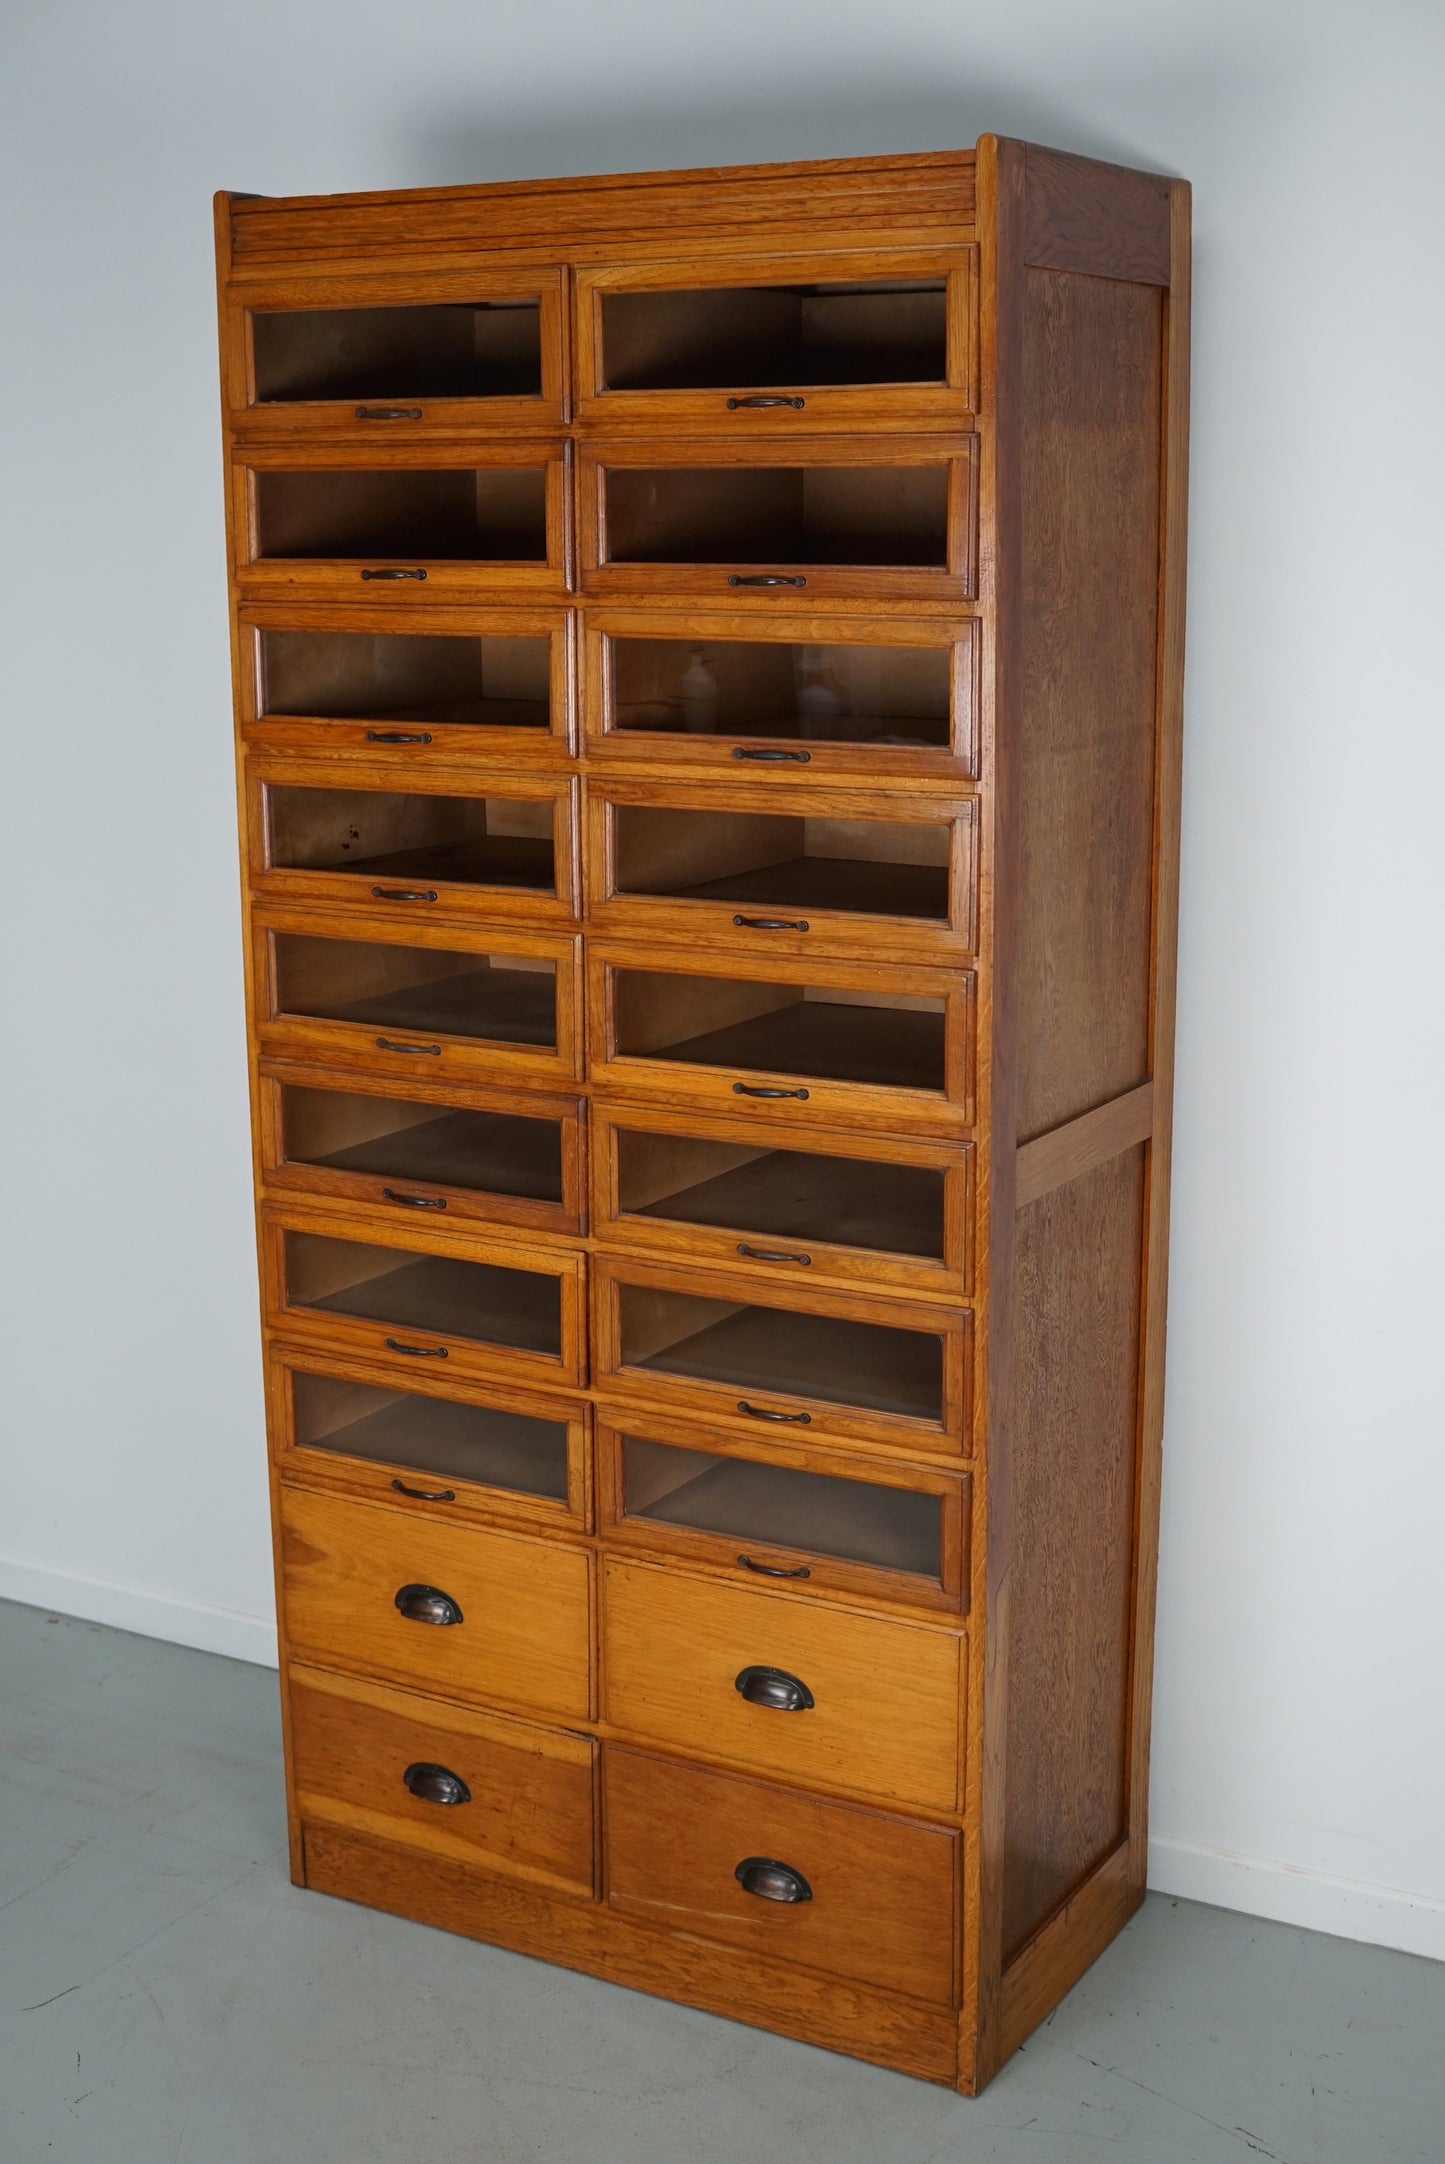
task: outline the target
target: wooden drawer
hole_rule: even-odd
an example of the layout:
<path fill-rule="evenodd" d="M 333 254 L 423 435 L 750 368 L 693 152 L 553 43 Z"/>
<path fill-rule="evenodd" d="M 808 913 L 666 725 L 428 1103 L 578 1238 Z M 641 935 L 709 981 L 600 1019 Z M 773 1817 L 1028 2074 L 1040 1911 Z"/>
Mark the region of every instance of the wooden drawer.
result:
<path fill-rule="evenodd" d="M 253 993 L 257 1035 L 263 1055 L 315 1060 L 390 1078 L 525 1081 L 543 1087 L 564 1087 L 579 1077 L 581 1052 L 581 939 L 575 935 L 535 930 L 514 920 L 487 928 L 348 912 L 274 909 L 253 913 Z"/>
<path fill-rule="evenodd" d="M 430 271 L 424 276 L 340 268 L 303 273 L 278 271 L 246 284 L 245 301 L 225 296 L 224 388 L 230 426 L 248 440 L 286 440 L 301 434 L 346 442 L 370 457 L 379 443 L 412 443 L 498 429 L 554 429 L 567 418 L 567 366 L 563 271 L 557 265 Z"/>
<path fill-rule="evenodd" d="M 969 1445 L 971 1316 L 957 1307 L 927 1308 L 916 1302 L 883 1302 L 823 1289 L 783 1288 L 735 1273 L 704 1273 L 596 1254 L 592 1271 L 592 1347 L 594 1380 L 623 1402 L 630 1400 L 779 1439 L 838 1438 L 954 1457 L 966 1454 Z"/>
<path fill-rule="evenodd" d="M 571 1248 L 508 1244 L 409 1220 L 404 1226 L 381 1216 L 269 1208 L 263 1212 L 261 1239 L 265 1310 L 270 1327 L 296 1342 L 353 1353 L 402 1375 L 429 1372 L 556 1390 L 582 1386 L 586 1373 L 584 1257 Z"/>
<path fill-rule="evenodd" d="M 588 1897 L 594 1892 L 594 1744 L 585 1737 L 497 1715 L 468 1712 L 358 1679 L 299 1666 L 289 1670 L 292 1766 L 297 1809 L 304 1824 L 323 1824 L 376 1836 L 468 1864 Z"/>
<path fill-rule="evenodd" d="M 599 1407 L 596 1434 L 599 1527 L 613 1546 L 677 1556 L 715 1568 L 744 1586 L 762 1580 L 806 1603 L 838 1595 L 955 1612 L 967 1606 L 970 1478 L 919 1466 L 904 1468 L 793 1443 L 749 1444 L 719 1429 Z"/>
<path fill-rule="evenodd" d="M 754 770 L 788 778 L 866 780 L 874 790 L 930 775 L 951 782 L 977 772 L 979 626 L 974 619 L 815 614 L 781 602 L 764 610 L 692 606 L 684 613 L 610 606 L 588 608 L 584 668 L 585 716 L 589 763 L 601 770 L 713 769 L 734 776 Z"/>
<path fill-rule="evenodd" d="M 589 1561 L 584 1549 L 504 1532 L 440 1524 L 426 1518 L 286 1485 L 281 1489 L 281 1554 L 288 1654 L 304 1663 L 361 1672 L 436 1695 L 499 1704 L 520 1712 L 585 1721 L 590 1716 Z M 425 1605 L 438 1620 L 417 1619 Z"/>
<path fill-rule="evenodd" d="M 343 1070 L 268 1061 L 261 1069 L 258 1091 L 260 1174 L 267 1196 L 296 1196 L 344 1207 L 372 1205 L 391 1217 L 500 1226 L 577 1236 L 585 1229 L 585 1166 L 581 1108 L 578 1100 L 426 1081 L 419 1060 L 388 1084 Z"/>
<path fill-rule="evenodd" d="M 610 1557 L 604 1563 L 603 1669 L 607 1719 L 614 1726 L 663 1745 L 825 1787 L 952 1814 L 960 1793 L 964 1690 L 963 1638 L 941 1628 L 816 1606 L 750 1585 L 737 1587 Z M 750 1701 L 737 1686 L 746 1671 L 767 1669 L 800 1683 L 814 1702 L 798 1711 Z"/>
<path fill-rule="evenodd" d="M 972 1290 L 972 1145 L 785 1131 L 767 1134 L 754 1122 L 651 1107 L 614 1107 L 599 1099 L 591 1121 L 591 1223 L 599 1242 L 620 1252 L 738 1270 L 778 1284 L 835 1283 L 858 1290 L 884 1289 L 949 1300 Z"/>
<path fill-rule="evenodd" d="M 803 959 L 817 953 L 894 961 L 900 954 L 953 960 L 975 951 L 977 800 L 969 798 L 821 787 L 790 771 L 785 782 L 776 775 L 733 781 L 591 780 L 587 794 L 588 918 L 591 925 L 626 936 L 644 934 L 675 940 L 690 933 L 720 950 Z"/>
<path fill-rule="evenodd" d="M 957 1833 L 818 1799 L 766 1784 L 609 1747 L 603 1753 L 606 1840 L 605 1895 L 611 1907 L 649 1922 L 687 1931 L 758 1954 L 940 2004 L 956 1998 L 960 1842 Z"/>
<path fill-rule="evenodd" d="M 357 753 L 390 772 L 424 775 L 431 766 L 477 761 L 512 769 L 565 764 L 574 749 L 573 617 L 570 612 L 521 607 L 415 608 L 400 619 L 391 607 L 292 601 L 241 606 L 236 708 L 243 743 L 250 749 L 318 756 Z"/>
<path fill-rule="evenodd" d="M 848 436 L 764 444 L 710 436 L 627 438 L 620 434 L 603 445 L 582 440 L 578 464 L 578 540 L 581 588 L 586 595 L 693 598 L 766 610 L 779 602 L 896 599 L 915 603 L 969 599 L 976 593 L 977 439 L 971 436 Z"/>
<path fill-rule="evenodd" d="M 686 262 L 625 262 L 578 269 L 576 286 L 577 413 L 584 424 L 646 428 L 711 424 L 742 441 L 827 431 L 956 427 L 975 403 L 975 249 L 874 247 L 834 252 L 695 256 Z"/>
<path fill-rule="evenodd" d="M 587 1446 L 588 1408 L 582 1400 L 542 1397 L 497 1383 L 479 1385 L 423 1367 L 400 1377 L 395 1365 L 273 1342 L 267 1368 L 270 1431 L 274 1459 L 287 1481 L 351 1495 L 439 1521 L 493 1522 L 507 1520 L 586 1533 L 591 1525 L 591 1485 Z"/>
<path fill-rule="evenodd" d="M 247 599 L 288 597 L 361 601 L 409 616 L 420 602 L 565 594 L 572 582 L 570 445 L 560 440 L 493 437 L 471 444 L 448 440 L 409 448 L 389 436 L 385 442 L 357 444 L 301 438 L 280 442 L 243 440 L 235 449 L 231 477 L 236 590 Z"/>
<path fill-rule="evenodd" d="M 570 777 L 433 767 L 423 774 L 369 759 L 338 762 L 260 755 L 245 762 L 246 858 L 253 891 L 264 900 L 345 909 L 465 925 L 514 919 L 535 925 L 570 922 L 578 915 L 578 783 Z"/>
<path fill-rule="evenodd" d="M 610 1094 L 743 1116 L 767 1126 L 880 1129 L 885 1133 L 960 1133 L 974 1116 L 974 975 L 969 971 L 816 959 L 807 961 L 620 941 L 599 936 L 587 942 L 590 1073 L 595 1087 Z"/>

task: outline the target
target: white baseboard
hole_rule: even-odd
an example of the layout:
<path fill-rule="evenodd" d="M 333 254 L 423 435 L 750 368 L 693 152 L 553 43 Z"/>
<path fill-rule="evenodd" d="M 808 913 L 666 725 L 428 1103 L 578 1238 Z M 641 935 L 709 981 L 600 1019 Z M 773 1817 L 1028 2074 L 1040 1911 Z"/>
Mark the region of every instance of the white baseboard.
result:
<path fill-rule="evenodd" d="M 1262 1858 L 1200 1846 L 1150 1832 L 1148 1882 L 1152 1890 L 1320 1932 L 1445 1961 L 1445 1901 L 1401 1889 L 1324 1874 Z"/>
<path fill-rule="evenodd" d="M 273 1668 L 278 1664 L 276 1625 L 272 1619 L 180 1600 L 137 1586 L 79 1576 L 0 1556 L 0 1598 Z"/>

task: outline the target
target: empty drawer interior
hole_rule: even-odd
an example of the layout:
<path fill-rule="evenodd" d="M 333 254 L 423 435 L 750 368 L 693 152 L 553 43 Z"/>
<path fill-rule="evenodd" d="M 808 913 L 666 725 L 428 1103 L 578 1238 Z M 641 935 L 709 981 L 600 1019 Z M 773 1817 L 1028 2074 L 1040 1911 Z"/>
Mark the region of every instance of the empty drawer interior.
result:
<path fill-rule="evenodd" d="M 567 1429 L 563 1422 L 297 1370 L 290 1375 L 296 1447 L 408 1470 L 436 1479 L 460 1481 L 563 1501 L 567 1493 Z"/>
<path fill-rule="evenodd" d="M 545 637 L 475 637 L 269 631 L 261 633 L 262 711 L 279 716 L 373 719 L 378 722 L 547 728 L 550 719 L 549 640 Z"/>
<path fill-rule="evenodd" d="M 610 390 L 683 390 L 801 385 L 940 383 L 947 377 L 946 282 L 941 278 L 910 281 L 892 280 L 607 293 L 602 302 L 604 380 Z"/>
<path fill-rule="evenodd" d="M 942 1502 L 937 1495 L 696 1450 L 628 1435 L 622 1438 L 623 1509 L 628 1518 L 905 1572 L 940 1582 L 942 1569 Z"/>
<path fill-rule="evenodd" d="M 274 559 L 404 557 L 443 560 L 545 562 L 547 553 L 544 465 L 483 468 L 355 470 L 261 470 L 255 475 L 259 556 Z"/>
<path fill-rule="evenodd" d="M 497 798 L 272 784 L 265 787 L 268 863 L 275 868 L 359 874 L 381 878 L 423 879 L 556 893 L 552 799 Z"/>
<path fill-rule="evenodd" d="M 562 1145 L 560 1121 L 443 1107 L 419 1101 L 287 1084 L 280 1089 L 283 1156 L 287 1163 L 559 1204 L 562 1199 Z"/>
<path fill-rule="evenodd" d="M 549 960 L 485 953 L 459 952 L 361 940 L 321 938 L 306 934 L 275 934 L 277 1012 L 304 1017 L 542 1047 L 556 1044 L 555 965 Z"/>
<path fill-rule="evenodd" d="M 906 466 L 611 468 L 606 475 L 607 560 L 616 563 L 726 563 L 943 568 L 947 566 L 947 465 L 941 462 Z"/>
<path fill-rule="evenodd" d="M 614 1014 L 616 1054 L 758 1072 L 776 1072 L 861 1084 L 943 1091 L 945 1080 L 945 1012 L 942 998 L 622 968 L 616 971 Z"/>
<path fill-rule="evenodd" d="M 943 1342 L 936 1332 L 867 1323 L 802 1310 L 767 1307 L 622 1282 L 618 1286 L 623 1367 L 760 1394 L 778 1393 L 936 1423 L 943 1417 Z"/>
<path fill-rule="evenodd" d="M 946 922 L 949 914 L 949 825 L 941 820 L 885 821 L 624 805 L 614 807 L 615 885 L 617 893 L 752 904 L 793 910 L 828 910 Z"/>
<path fill-rule="evenodd" d="M 951 654 L 949 648 L 727 641 L 692 642 L 621 637 L 611 641 L 611 727 L 615 730 L 684 735 L 778 738 L 798 742 L 864 743 L 883 747 L 946 748 L 950 740 Z"/>
<path fill-rule="evenodd" d="M 760 1145 L 623 1129 L 616 1132 L 618 1205 L 621 1214 L 762 1236 L 770 1241 L 813 1242 L 936 1260 L 944 1258 L 944 1173 L 936 1168 L 865 1161 Z"/>
<path fill-rule="evenodd" d="M 559 1359 L 561 1350 L 561 1286 L 557 1276 L 288 1230 L 284 1237 L 286 1306 L 393 1325 L 414 1332 L 480 1341 Z"/>
<path fill-rule="evenodd" d="M 314 310 L 256 311 L 252 316 L 255 398 L 260 402 L 354 399 L 366 401 L 429 398 L 541 395 L 540 301 L 525 298 L 503 302 Z"/>

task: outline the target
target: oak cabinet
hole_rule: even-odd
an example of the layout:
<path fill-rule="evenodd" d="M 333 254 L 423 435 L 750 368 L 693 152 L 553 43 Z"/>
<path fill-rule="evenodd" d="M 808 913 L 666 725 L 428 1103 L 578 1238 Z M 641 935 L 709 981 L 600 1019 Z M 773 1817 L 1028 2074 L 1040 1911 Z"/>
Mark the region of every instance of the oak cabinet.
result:
<path fill-rule="evenodd" d="M 316 199 L 216 199 L 255 1157 L 294 1880 L 975 2092 L 1049 2011 L 1142 1899 L 1166 1282 L 1182 648 L 1189 246 L 1186 184 L 987 136 L 965 153 Z"/>

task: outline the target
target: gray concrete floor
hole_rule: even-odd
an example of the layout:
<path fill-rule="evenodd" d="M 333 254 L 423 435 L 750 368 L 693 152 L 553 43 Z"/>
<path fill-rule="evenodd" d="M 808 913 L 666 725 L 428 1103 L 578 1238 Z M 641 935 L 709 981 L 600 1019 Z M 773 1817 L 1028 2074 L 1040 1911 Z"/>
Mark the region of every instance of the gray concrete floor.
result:
<path fill-rule="evenodd" d="M 0 2164 L 677 2164 L 1298 2164 L 1440 2164 L 1445 2155 L 1445 1966 L 1156 1896 L 983 2098 L 971 2101 L 848 2060 L 290 1887 L 285 1874 L 275 1676 L 258 1668 L 0 1603 Z"/>

